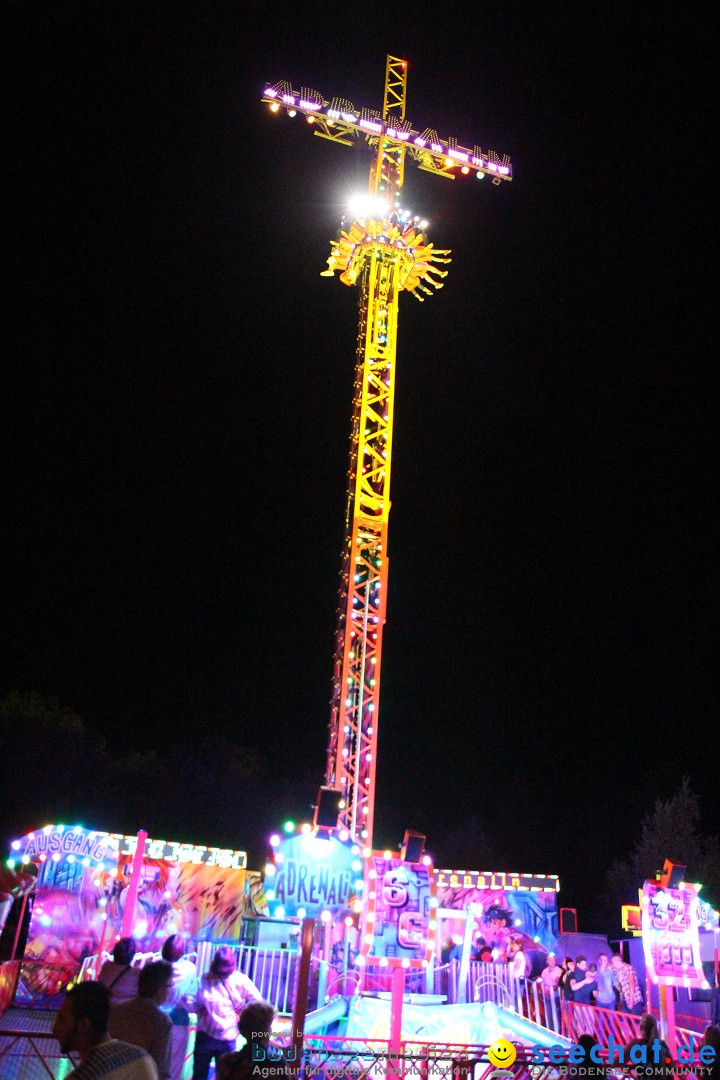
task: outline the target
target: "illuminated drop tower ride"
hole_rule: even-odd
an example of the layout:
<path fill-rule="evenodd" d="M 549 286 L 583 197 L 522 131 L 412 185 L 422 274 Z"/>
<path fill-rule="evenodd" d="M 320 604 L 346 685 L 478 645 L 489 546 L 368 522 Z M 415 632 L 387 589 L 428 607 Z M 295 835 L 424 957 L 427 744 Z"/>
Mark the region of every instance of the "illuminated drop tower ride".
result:
<path fill-rule="evenodd" d="M 423 234 L 424 223 L 400 206 L 406 155 L 412 157 L 422 169 L 453 179 L 456 174 L 490 176 L 495 184 L 511 179 L 510 158 L 460 146 L 455 139 L 441 140 L 432 128 L 419 132 L 405 119 L 407 61 L 387 56 L 383 110 L 357 109 L 346 99 L 325 100 L 318 92 L 303 87 L 298 94 L 285 80 L 265 88 L 263 99 L 275 113 L 284 109 L 290 116 L 303 115 L 319 136 L 347 146 L 362 138 L 374 150 L 367 203 L 342 229 L 333 244 L 324 277 L 339 272 L 342 283 L 359 286 L 360 294 L 348 492 L 325 783 L 341 794 L 339 822 L 363 846 L 372 847 L 382 644 L 388 584 L 388 529 L 398 308 L 399 293 L 407 289 L 420 300 L 442 286 L 449 251 L 434 249 Z"/>

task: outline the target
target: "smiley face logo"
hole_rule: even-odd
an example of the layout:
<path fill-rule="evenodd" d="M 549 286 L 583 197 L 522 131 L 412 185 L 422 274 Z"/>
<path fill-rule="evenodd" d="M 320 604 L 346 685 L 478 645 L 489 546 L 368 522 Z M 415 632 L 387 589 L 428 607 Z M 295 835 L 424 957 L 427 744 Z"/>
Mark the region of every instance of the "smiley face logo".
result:
<path fill-rule="evenodd" d="M 517 1052 L 515 1046 L 507 1040 L 502 1038 L 497 1040 L 488 1047 L 488 1058 L 491 1064 L 498 1068 L 507 1068 L 515 1062 Z"/>

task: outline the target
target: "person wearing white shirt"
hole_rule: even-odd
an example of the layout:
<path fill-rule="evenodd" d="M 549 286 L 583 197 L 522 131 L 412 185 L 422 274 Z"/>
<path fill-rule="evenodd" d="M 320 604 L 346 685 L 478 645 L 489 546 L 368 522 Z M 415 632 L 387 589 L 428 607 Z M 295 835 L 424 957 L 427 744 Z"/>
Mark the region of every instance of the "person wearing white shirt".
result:
<path fill-rule="evenodd" d="M 162 958 L 172 964 L 172 979 L 165 1001 L 162 1007 L 172 1020 L 172 1056 L 170 1080 L 181 1080 L 187 1049 L 190 1026 L 190 1014 L 196 1011 L 196 1001 L 198 986 L 195 964 L 184 957 L 185 943 L 182 935 L 176 933 L 168 937 L 162 947 Z"/>
<path fill-rule="evenodd" d="M 247 1001 L 262 1000 L 262 996 L 249 977 L 237 971 L 235 956 L 232 947 L 224 945 L 219 947 L 212 959 L 209 972 L 203 976 L 196 999 L 198 1019 L 193 1064 L 193 1080 L 207 1080 L 211 1062 L 222 1054 L 234 1051 L 238 1035 L 238 1016 Z"/>

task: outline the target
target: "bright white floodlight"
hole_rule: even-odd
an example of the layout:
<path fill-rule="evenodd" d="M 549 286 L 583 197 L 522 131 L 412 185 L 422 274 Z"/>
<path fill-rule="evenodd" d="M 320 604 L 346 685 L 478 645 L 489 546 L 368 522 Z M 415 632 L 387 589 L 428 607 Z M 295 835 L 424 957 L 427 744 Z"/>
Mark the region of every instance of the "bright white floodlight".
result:
<path fill-rule="evenodd" d="M 353 196 L 350 200 L 349 207 L 351 214 L 356 218 L 382 218 L 387 214 L 388 208 L 388 203 L 383 199 L 365 193 Z"/>

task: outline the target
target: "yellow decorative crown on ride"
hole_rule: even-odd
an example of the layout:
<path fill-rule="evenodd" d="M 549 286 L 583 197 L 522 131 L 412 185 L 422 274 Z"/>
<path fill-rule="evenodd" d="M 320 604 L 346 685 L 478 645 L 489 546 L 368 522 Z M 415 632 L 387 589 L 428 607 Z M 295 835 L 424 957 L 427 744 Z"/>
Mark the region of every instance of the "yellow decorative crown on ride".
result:
<path fill-rule="evenodd" d="M 361 269 L 368 257 L 387 259 L 397 264 L 397 286 L 408 291 L 421 301 L 425 299 L 420 293 L 433 295 L 429 285 L 436 289 L 442 288 L 443 282 L 439 279 L 447 277 L 447 272 L 432 264 L 451 262 L 449 249 L 435 249 L 413 221 L 400 221 L 395 213 L 387 217 L 356 220 L 331 243 L 331 253 L 328 259 L 328 268 L 320 276 L 330 276 L 339 271 L 341 281 L 348 285 L 355 285 Z"/>

